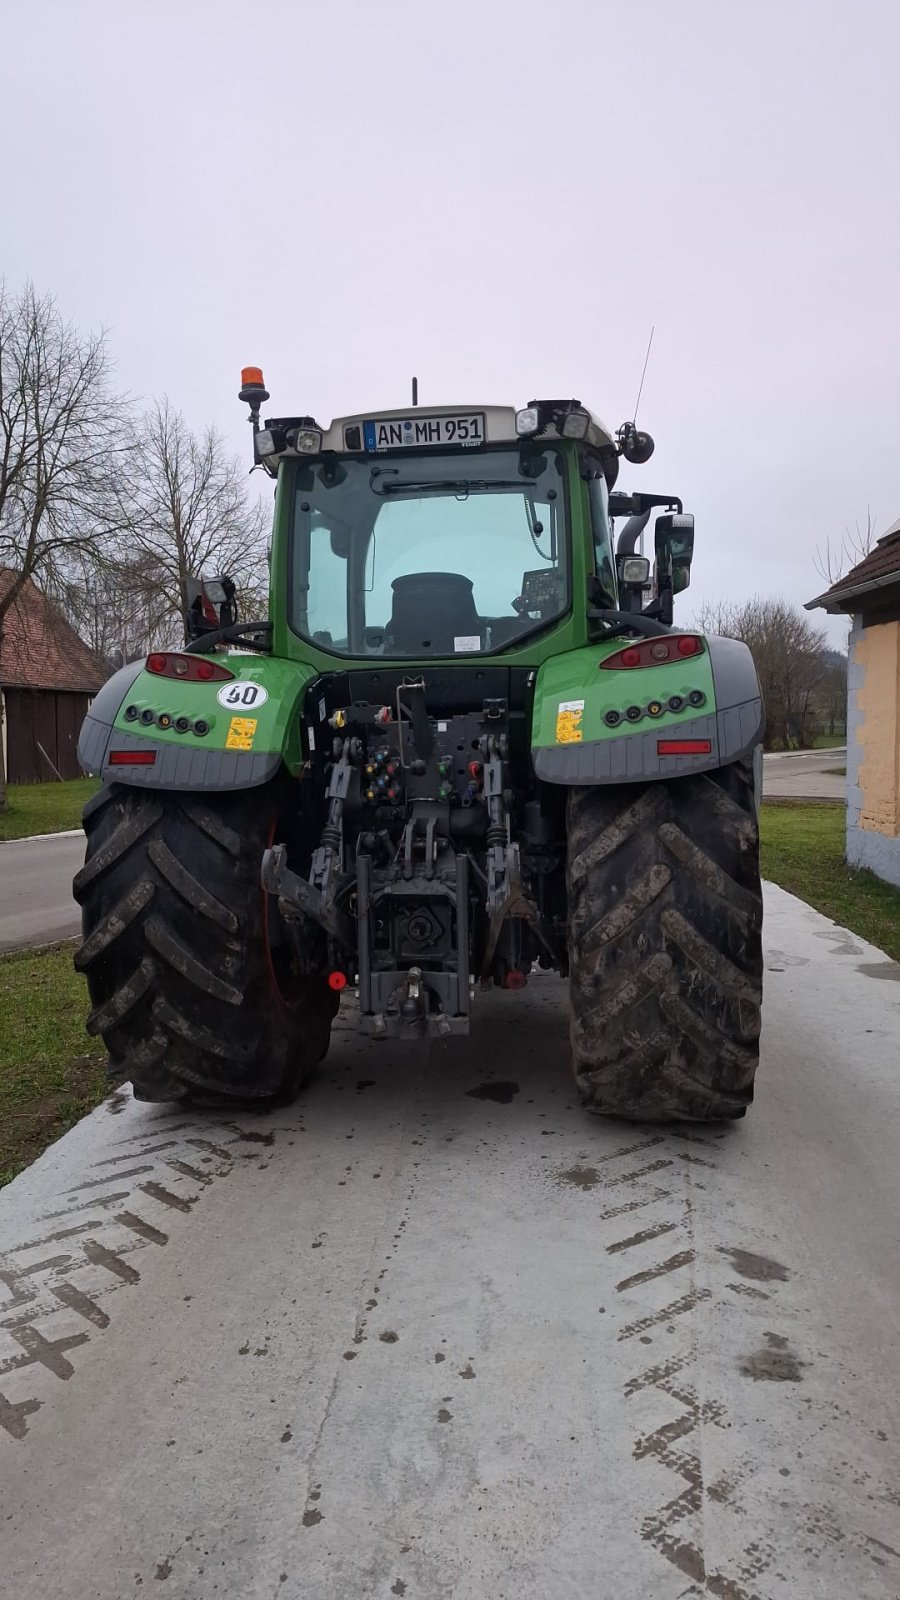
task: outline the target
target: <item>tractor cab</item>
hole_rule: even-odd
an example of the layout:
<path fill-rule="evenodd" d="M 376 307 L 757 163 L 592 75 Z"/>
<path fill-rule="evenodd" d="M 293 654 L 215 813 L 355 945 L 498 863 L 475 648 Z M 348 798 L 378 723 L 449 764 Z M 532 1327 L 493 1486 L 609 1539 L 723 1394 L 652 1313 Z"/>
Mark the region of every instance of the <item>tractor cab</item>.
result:
<path fill-rule="evenodd" d="M 614 610 L 619 599 L 609 513 L 609 493 L 617 475 L 620 454 L 645 455 L 653 448 L 649 436 L 622 429 L 617 437 L 576 400 L 533 402 L 525 408 L 474 406 L 374 413 L 341 418 L 325 428 L 309 417 L 271 419 L 254 431 L 255 461 L 278 478 L 283 510 L 279 522 L 288 546 L 285 586 L 288 628 L 300 639 L 332 655 L 393 660 L 453 660 L 498 655 L 545 634 L 575 608 L 584 617 L 589 579 L 592 599 Z M 240 391 L 253 404 L 253 385 Z"/>
<path fill-rule="evenodd" d="M 337 471 L 331 462 L 298 463 L 293 472 L 289 624 L 296 634 L 337 654 L 395 659 L 468 657 L 501 651 L 555 622 L 570 606 L 571 562 L 565 462 L 559 451 L 512 443 L 462 450 L 342 460 Z"/>

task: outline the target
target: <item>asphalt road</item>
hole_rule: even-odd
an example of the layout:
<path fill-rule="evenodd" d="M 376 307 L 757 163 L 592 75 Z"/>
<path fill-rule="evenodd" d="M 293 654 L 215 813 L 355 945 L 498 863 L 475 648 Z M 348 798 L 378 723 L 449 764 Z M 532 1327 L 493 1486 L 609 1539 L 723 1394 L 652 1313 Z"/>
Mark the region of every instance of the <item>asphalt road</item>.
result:
<path fill-rule="evenodd" d="M 846 747 L 827 750 L 768 754 L 764 756 L 763 795 L 781 797 L 844 800 L 846 796 L 846 778 L 834 769 L 846 768 Z"/>
<path fill-rule="evenodd" d="M 84 860 L 85 837 L 79 830 L 77 834 L 59 834 L 28 840 L 0 843 L 0 952 L 79 935 L 81 931 L 81 913 L 71 894 L 72 879 Z"/>
<path fill-rule="evenodd" d="M 757 1104 L 742 1124 L 681 1129 L 601 1123 L 578 1111 L 569 1084 L 562 983 L 550 978 L 481 1002 L 475 1037 L 430 1048 L 362 1045 L 344 1016 L 320 1080 L 296 1107 L 269 1116 L 179 1115 L 116 1094 L 0 1196 L 0 1569 L 15 1600 L 111 1600 L 151 1592 L 173 1600 L 656 1600 L 895 1600 L 900 1591 L 900 1291 L 897 1260 L 900 967 L 777 889 L 767 889 L 767 1002 Z"/>

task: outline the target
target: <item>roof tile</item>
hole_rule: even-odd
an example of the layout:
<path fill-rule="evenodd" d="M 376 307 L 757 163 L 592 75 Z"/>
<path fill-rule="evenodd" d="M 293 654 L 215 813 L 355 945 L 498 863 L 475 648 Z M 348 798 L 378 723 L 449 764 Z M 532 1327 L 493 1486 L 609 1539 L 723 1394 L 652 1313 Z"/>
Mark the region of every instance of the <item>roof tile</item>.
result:
<path fill-rule="evenodd" d="M 29 578 L 3 619 L 3 636 L 0 642 L 0 686 L 96 693 L 105 681 L 106 673 L 89 648 L 79 637 L 60 611 Z M 7 594 L 16 576 L 11 570 L 0 568 L 0 599 Z"/>

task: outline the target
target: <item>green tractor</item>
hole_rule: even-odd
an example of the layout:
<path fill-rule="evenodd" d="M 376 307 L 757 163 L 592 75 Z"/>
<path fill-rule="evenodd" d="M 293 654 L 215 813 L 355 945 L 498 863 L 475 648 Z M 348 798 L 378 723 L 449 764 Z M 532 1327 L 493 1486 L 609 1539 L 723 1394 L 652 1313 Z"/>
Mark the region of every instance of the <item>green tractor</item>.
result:
<path fill-rule="evenodd" d="M 465 1035 L 479 985 L 521 992 L 537 968 L 568 976 L 573 1067 L 582 1103 L 593 1112 L 652 1120 L 738 1118 L 751 1100 L 758 1055 L 762 973 L 757 798 L 763 711 L 754 665 L 744 645 L 673 626 L 673 596 L 689 583 L 694 524 L 676 495 L 624 493 L 615 487 L 620 461 L 646 462 L 654 443 L 631 422 L 613 434 L 576 400 L 536 400 L 524 408 L 439 406 L 344 417 L 324 427 L 307 415 L 259 421 L 267 394 L 260 369 L 245 369 L 240 398 L 250 405 L 255 462 L 276 480 L 269 622 L 238 623 L 229 578 L 196 583 L 185 646 L 123 667 L 97 695 L 80 735 L 80 762 L 104 781 L 86 810 L 87 861 L 74 882 L 85 931 L 75 964 L 87 975 L 92 1007 L 87 1026 L 107 1043 L 111 1075 L 145 1101 L 287 1102 L 323 1058 L 342 991 L 353 990 L 353 1020 L 376 1041 Z M 655 510 L 653 562 L 638 549 Z"/>

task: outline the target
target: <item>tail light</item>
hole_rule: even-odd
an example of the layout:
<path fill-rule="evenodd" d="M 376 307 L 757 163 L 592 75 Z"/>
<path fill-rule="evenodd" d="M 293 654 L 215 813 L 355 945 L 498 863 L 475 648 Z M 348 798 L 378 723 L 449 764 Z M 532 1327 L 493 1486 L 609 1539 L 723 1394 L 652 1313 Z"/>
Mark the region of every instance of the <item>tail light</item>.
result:
<path fill-rule="evenodd" d="M 659 756 L 700 755 L 711 754 L 712 748 L 711 739 L 679 739 L 665 740 L 659 739 L 657 743 L 657 752 Z"/>
<path fill-rule="evenodd" d="M 598 664 L 600 668 L 611 669 L 649 667 L 675 662 L 697 656 L 703 652 L 704 646 L 701 636 L 691 634 L 669 635 L 640 640 L 614 653 Z"/>
<path fill-rule="evenodd" d="M 234 679 L 235 673 L 203 656 L 192 654 L 169 652 L 156 652 L 149 655 L 146 661 L 146 669 L 151 673 L 158 676 L 192 682 L 224 681 Z"/>

